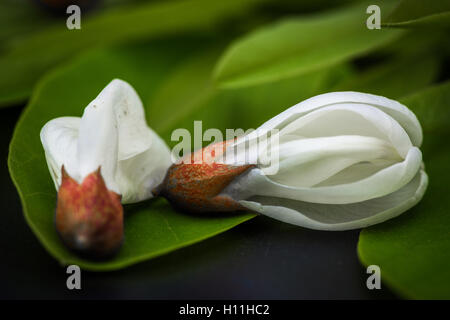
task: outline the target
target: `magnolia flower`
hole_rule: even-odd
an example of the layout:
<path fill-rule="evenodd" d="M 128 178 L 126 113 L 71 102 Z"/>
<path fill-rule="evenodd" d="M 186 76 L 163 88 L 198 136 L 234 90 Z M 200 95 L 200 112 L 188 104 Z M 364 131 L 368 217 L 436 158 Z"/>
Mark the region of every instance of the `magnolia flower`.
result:
<path fill-rule="evenodd" d="M 220 211 L 250 210 L 289 223 L 313 229 L 326 230 L 343 230 L 366 227 L 397 216 L 419 202 L 426 190 L 428 178 L 423 168 L 422 155 L 419 148 L 422 142 L 422 130 L 416 116 L 405 106 L 395 101 L 379 96 L 355 92 L 334 92 L 320 95 L 301 102 L 268 121 L 255 131 L 236 140 L 210 146 L 201 151 L 204 159 L 211 160 L 198 164 L 182 160 L 171 167 L 162 185 L 154 192 L 163 195 L 179 207 L 192 211 L 200 212 L 213 210 Z M 277 144 L 269 143 L 263 150 L 250 143 L 270 131 L 276 130 Z M 267 163 L 267 148 L 272 148 L 269 153 L 278 155 L 277 170 L 273 170 L 273 163 Z M 233 157 L 223 157 L 231 152 Z"/>
<path fill-rule="evenodd" d="M 161 182 L 171 162 L 169 149 L 157 134 L 148 127 L 146 123 L 142 103 L 134 90 L 128 83 L 117 79 L 109 83 L 85 109 L 82 117 L 63 117 L 54 119 L 45 124 L 41 131 L 41 138 L 49 170 L 58 192 L 58 198 L 56 214 L 56 227 L 64 241 L 72 248 L 88 252 L 109 253 L 120 245 L 123 235 L 123 216 L 121 203 L 130 203 L 152 198 L 151 190 Z"/>

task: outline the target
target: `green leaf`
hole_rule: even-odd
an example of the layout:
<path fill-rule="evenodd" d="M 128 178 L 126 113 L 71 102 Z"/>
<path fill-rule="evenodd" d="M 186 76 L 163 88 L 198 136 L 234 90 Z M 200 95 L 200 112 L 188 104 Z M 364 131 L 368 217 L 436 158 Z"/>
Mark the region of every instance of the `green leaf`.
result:
<path fill-rule="evenodd" d="M 372 53 L 382 56 L 416 55 L 423 54 L 431 54 L 444 56 L 447 50 L 448 44 L 442 40 L 447 37 L 447 33 L 445 30 L 435 29 L 431 32 L 427 29 L 415 29 L 413 30 L 403 30 L 405 31 L 403 36 L 388 45 L 381 48 Z"/>
<path fill-rule="evenodd" d="M 196 50 L 188 47 L 198 47 L 191 41 L 181 47 L 181 40 L 177 44 L 163 45 L 105 51 L 100 51 L 87 55 L 73 63 L 52 73 L 40 82 L 27 108 L 18 122 L 11 144 L 8 162 L 11 175 L 20 195 L 26 220 L 38 238 L 51 255 L 64 264 L 76 264 L 86 269 L 95 270 L 115 270 L 157 256 L 202 240 L 224 231 L 253 217 L 252 214 L 219 214 L 204 216 L 187 215 L 177 212 L 163 199 L 159 199 L 125 207 L 125 242 L 118 255 L 111 260 L 99 262 L 95 262 L 83 259 L 67 250 L 58 237 L 54 227 L 54 216 L 56 193 L 48 171 L 39 137 L 40 128 L 50 119 L 66 115 L 80 116 L 84 108 L 112 78 L 118 77 L 129 81 L 137 90 L 145 101 L 157 88 L 162 79 L 186 57 Z"/>
<path fill-rule="evenodd" d="M 436 135 L 448 131 L 450 120 L 450 109 L 449 105 L 450 97 L 450 82 L 447 82 L 434 86 L 405 97 L 400 101 L 412 109 L 419 119 L 425 133 L 436 134 L 430 137 L 429 143 L 433 142 L 433 138 L 436 138 L 439 142 L 443 141 Z M 427 137 L 425 136 L 425 142 L 427 142 Z"/>
<path fill-rule="evenodd" d="M 267 26 L 249 34 L 231 45 L 218 63 L 215 76 L 219 84 L 224 87 L 240 87 L 275 81 L 286 78 L 300 75 L 327 67 L 337 63 L 356 57 L 390 42 L 400 35 L 399 30 L 369 30 L 365 24 L 367 18 L 366 9 L 367 5 L 359 5 L 343 9 L 309 16 L 289 18 Z M 382 6 L 384 10 L 388 11 L 393 4 L 389 3 Z"/>
<path fill-rule="evenodd" d="M 25 0 L 3 0 L 0 4 L 0 49 L 4 46 L 6 42 L 14 38 L 20 37 L 37 31 L 37 24 L 41 28 L 46 27 L 55 21 L 55 17 L 44 10 L 39 10 L 39 7 L 34 5 L 30 5 L 29 1 Z"/>
<path fill-rule="evenodd" d="M 155 124 L 154 129 L 160 132 L 168 132 L 174 129 L 174 124 L 190 115 L 193 111 L 197 109 L 214 94 L 216 89 L 211 80 L 211 73 L 221 51 L 222 45 L 202 52 L 187 59 L 175 70 L 169 75 L 167 80 L 162 82 L 161 86 L 150 98 L 148 104 L 150 107 L 146 117 Z"/>
<path fill-rule="evenodd" d="M 265 0 L 232 0 L 219 2 L 206 0 L 185 0 L 177 1 L 149 3 L 110 9 L 96 15 L 86 16 L 82 21 L 81 30 L 67 30 L 64 20 L 59 24 L 53 25 L 20 40 L 8 42 L 2 46 L 4 51 L 0 58 L 0 69 L 2 73 L 0 80 L 0 105 L 6 105 L 25 100 L 29 95 L 36 81 L 50 68 L 63 62 L 84 50 L 114 44 L 128 42 L 143 38 L 147 39 L 162 36 L 201 30 L 207 30 L 226 20 L 245 14 L 250 8 Z"/>
<path fill-rule="evenodd" d="M 401 0 L 382 26 L 391 27 L 450 27 L 450 1 L 446 0 L 431 0 L 427 1 L 419 0 Z"/>
<path fill-rule="evenodd" d="M 395 99 L 410 94 L 431 84 L 438 76 L 440 69 L 440 57 L 428 54 L 422 55 L 403 55 L 385 60 L 360 72 L 356 72 L 353 76 L 347 78 L 333 88 L 333 91 L 357 91 L 380 95 Z"/>
<path fill-rule="evenodd" d="M 424 129 L 424 140 L 423 153 L 430 184 L 422 201 L 415 207 L 399 217 L 382 224 L 363 230 L 360 235 L 358 246 L 358 251 L 361 262 L 365 265 L 378 265 L 381 269 L 381 277 L 383 281 L 404 297 L 422 299 L 450 299 L 450 214 L 450 201 L 448 195 L 448 183 L 450 176 L 448 171 L 450 160 L 450 149 L 446 147 L 444 141 L 450 138 L 450 132 L 447 127 L 450 120 L 450 81 L 415 94 L 400 101 L 406 105 L 416 113 Z"/>

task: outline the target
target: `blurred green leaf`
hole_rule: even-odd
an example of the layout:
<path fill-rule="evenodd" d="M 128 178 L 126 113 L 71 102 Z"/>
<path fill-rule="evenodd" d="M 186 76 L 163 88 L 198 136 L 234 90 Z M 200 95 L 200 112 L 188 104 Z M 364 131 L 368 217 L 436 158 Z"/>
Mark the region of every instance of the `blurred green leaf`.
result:
<path fill-rule="evenodd" d="M 316 70 L 353 58 L 390 42 L 400 35 L 399 30 L 369 30 L 366 26 L 366 5 L 358 5 L 344 9 L 308 16 L 285 19 L 277 23 L 269 25 L 246 36 L 231 45 L 218 63 L 215 76 L 219 84 L 224 87 L 239 87 L 270 82 L 307 73 Z M 387 13 L 392 6 L 391 1 L 381 5 Z"/>
<path fill-rule="evenodd" d="M 402 36 L 395 41 L 370 53 L 376 55 L 407 55 L 431 54 L 440 55 L 444 55 L 445 49 L 448 45 L 443 39 L 446 39 L 448 33 L 444 30 L 435 29 L 432 33 L 427 29 L 416 29 L 412 30 L 403 30 L 405 31 Z"/>
<path fill-rule="evenodd" d="M 450 116 L 450 82 L 445 82 L 445 83 L 433 86 L 419 92 L 404 97 L 401 101 L 403 103 L 413 110 L 419 119 L 425 133 L 438 134 L 449 130 Z M 432 135 L 429 140 L 436 138 L 442 143 L 441 139 L 437 136 Z M 424 140 L 426 141 L 427 137 L 425 136 Z"/>
<path fill-rule="evenodd" d="M 387 59 L 359 72 L 355 72 L 353 76 L 346 79 L 334 87 L 332 91 L 361 91 L 384 96 L 395 99 L 417 91 L 432 83 L 437 77 L 440 70 L 441 60 L 439 56 L 434 54 L 426 54 L 422 55 L 401 55 L 397 57 Z"/>
<path fill-rule="evenodd" d="M 129 42 L 140 38 L 153 38 L 165 35 L 177 34 L 201 30 L 208 30 L 228 19 L 234 19 L 265 0 L 232 0 L 219 2 L 206 0 L 185 0 L 179 1 L 148 3 L 111 9 L 98 14 L 82 17 L 81 30 L 68 30 L 64 21 L 57 25 L 52 25 L 28 36 L 2 44 L 3 52 L 0 56 L 0 69 L 2 73 L 0 80 L 0 105 L 6 105 L 25 100 L 29 95 L 34 85 L 41 75 L 51 68 L 58 64 L 66 61 L 74 55 L 84 50 L 117 43 Z"/>
<path fill-rule="evenodd" d="M 214 48 L 206 50 L 185 60 L 181 65 L 168 76 L 166 81 L 163 81 L 159 89 L 149 99 L 148 104 L 150 107 L 147 114 L 147 118 L 154 123 L 154 129 L 160 132 L 166 132 L 174 129 L 174 124 L 187 117 L 213 95 L 215 94 L 215 88 L 211 80 L 211 74 L 214 66 L 221 52 L 222 46 L 215 46 Z"/>
<path fill-rule="evenodd" d="M 44 28 L 53 23 L 55 19 L 49 13 L 42 10 L 38 10 L 37 7 L 30 3 L 30 0 L 4 0 L 0 2 L 0 50 L 5 44 L 5 43 L 13 38 L 19 38 L 26 34 L 38 31 L 39 28 Z"/>
<path fill-rule="evenodd" d="M 450 81 L 415 94 L 400 100 L 416 113 L 424 129 L 424 143 L 423 150 L 425 163 L 430 183 L 427 191 L 422 201 L 415 207 L 399 217 L 382 224 L 363 230 L 360 235 L 358 246 L 358 251 L 361 262 L 365 265 L 378 265 L 381 269 L 381 277 L 384 282 L 404 297 L 420 299 L 450 299 L 450 202 L 448 195 L 450 152 L 449 148 L 444 147 L 443 142 L 450 138 L 450 132 L 447 127 L 450 120 Z"/>
<path fill-rule="evenodd" d="M 422 0 L 401 0 L 393 11 L 382 25 L 388 27 L 450 27 L 450 0 L 430 0 L 426 1 Z"/>

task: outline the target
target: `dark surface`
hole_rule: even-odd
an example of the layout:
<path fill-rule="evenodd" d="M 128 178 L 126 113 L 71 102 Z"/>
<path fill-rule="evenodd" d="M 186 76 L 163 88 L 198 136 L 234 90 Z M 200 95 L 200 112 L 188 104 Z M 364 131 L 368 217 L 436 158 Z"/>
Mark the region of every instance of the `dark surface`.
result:
<path fill-rule="evenodd" d="M 7 170 L 7 153 L 14 126 L 21 112 L 21 107 L 0 110 L 0 154 L 1 158 L 0 175 L 1 186 L 0 261 L 0 298 L 15 299 L 77 299 L 81 298 L 92 299 L 290 299 L 363 299 L 396 298 L 384 285 L 381 290 L 368 290 L 365 285 L 367 275 L 357 259 L 356 249 L 359 231 L 339 232 L 320 232 L 287 225 L 268 218 L 258 217 L 218 236 L 150 261 L 145 262 L 117 272 L 102 273 L 82 272 L 82 289 L 70 291 L 66 287 L 66 271 L 43 248 L 26 223 L 22 214 L 20 200 Z"/>

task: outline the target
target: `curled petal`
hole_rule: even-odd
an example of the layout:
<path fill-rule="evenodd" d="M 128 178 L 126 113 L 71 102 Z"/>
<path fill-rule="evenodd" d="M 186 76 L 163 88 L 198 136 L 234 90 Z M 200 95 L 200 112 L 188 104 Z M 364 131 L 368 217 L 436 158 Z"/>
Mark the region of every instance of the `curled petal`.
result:
<path fill-rule="evenodd" d="M 413 147 L 409 152 L 405 160 L 385 168 L 363 179 L 351 183 L 313 187 L 294 187 L 290 185 L 283 185 L 272 180 L 262 172 L 259 168 L 253 169 L 247 174 L 237 178 L 223 191 L 234 199 L 244 199 L 248 197 L 257 195 L 278 197 L 315 203 L 330 204 L 345 204 L 364 201 L 383 196 L 395 191 L 407 184 L 416 174 L 419 170 L 422 162 L 422 156 L 419 148 Z"/>
<path fill-rule="evenodd" d="M 382 111 L 393 118 L 402 126 L 409 136 L 414 146 L 420 147 L 423 138 L 421 126 L 415 115 L 407 107 L 396 101 L 380 96 L 364 93 L 347 91 L 349 92 L 334 92 L 318 95 L 303 101 L 289 108 L 280 114 L 269 120 L 259 127 L 260 130 L 268 130 L 276 128 L 281 129 L 294 120 L 315 110 L 332 105 L 345 104 L 356 104 L 372 106 Z"/>
<path fill-rule="evenodd" d="M 262 150 L 258 149 L 258 140 L 272 130 L 279 130 L 279 139 L 280 143 L 290 139 L 308 138 L 341 135 L 364 135 L 378 137 L 392 143 L 401 155 L 405 157 L 411 145 L 419 147 L 422 142 L 422 129 L 415 115 L 405 106 L 396 101 L 379 96 L 356 92 L 332 92 L 313 97 L 297 104 L 271 119 L 249 134 L 238 138 L 235 143 L 230 145 L 227 153 L 233 155 L 220 162 L 233 165 L 257 164 Z"/>
<path fill-rule="evenodd" d="M 275 182 L 296 187 L 311 187 L 323 182 L 347 168 L 364 162 L 366 166 L 370 165 L 376 169 L 380 169 L 381 166 L 387 166 L 403 160 L 394 148 L 389 143 L 377 138 L 362 136 L 335 136 L 328 137 L 301 139 L 294 140 L 284 143 L 279 146 L 278 154 L 280 155 L 278 166 L 279 168 L 276 174 L 271 175 L 265 174 L 270 168 L 262 168 L 263 173 Z M 358 176 L 354 178 L 360 180 L 362 176 Z"/>
<path fill-rule="evenodd" d="M 379 109 L 374 107 L 362 104 L 349 104 L 345 103 L 328 106 L 312 112 L 295 120 L 285 127 L 280 130 L 280 141 L 282 144 L 284 135 L 295 136 L 299 139 L 302 138 L 307 138 L 348 135 L 355 135 L 379 138 L 393 145 L 401 156 L 404 157 L 412 145 L 410 138 L 404 129 L 390 116 Z"/>
<path fill-rule="evenodd" d="M 118 154 L 118 142 L 119 132 L 115 112 L 115 106 L 120 95 L 120 91 L 109 89 L 116 86 L 117 82 L 113 82 L 104 89 L 85 109 L 78 130 L 77 157 L 79 169 L 79 173 L 82 179 L 100 167 L 102 176 L 108 189 L 120 194 L 121 193 L 115 181 L 115 174 L 117 166 Z"/>
<path fill-rule="evenodd" d="M 167 171 L 171 164 L 170 150 L 162 139 L 148 127 L 151 143 L 148 149 L 137 155 L 119 161 L 118 166 L 118 170 L 116 176 L 116 180 L 121 190 L 126 190 L 122 195 L 122 203 L 133 203 L 148 199 L 153 197 L 152 189 L 159 185 L 163 180 Z"/>
<path fill-rule="evenodd" d="M 240 204 L 249 209 L 284 222 L 312 229 L 336 231 L 362 228 L 379 223 L 395 217 L 409 209 L 418 203 L 422 198 L 428 183 L 428 177 L 422 169 L 409 183 L 400 189 L 386 196 L 356 203 L 336 205 L 334 204 L 319 204 L 274 197 L 255 196 L 248 199 L 239 201 Z"/>
<path fill-rule="evenodd" d="M 78 130 L 80 123 L 80 118 L 76 117 L 61 117 L 47 122 L 41 131 L 40 135 L 44 150 L 46 159 L 51 176 L 55 184 L 57 190 L 61 184 L 62 177 L 61 174 L 61 169 L 63 164 L 68 175 L 77 181 L 81 183 L 81 178 L 79 174 L 77 155 Z"/>

